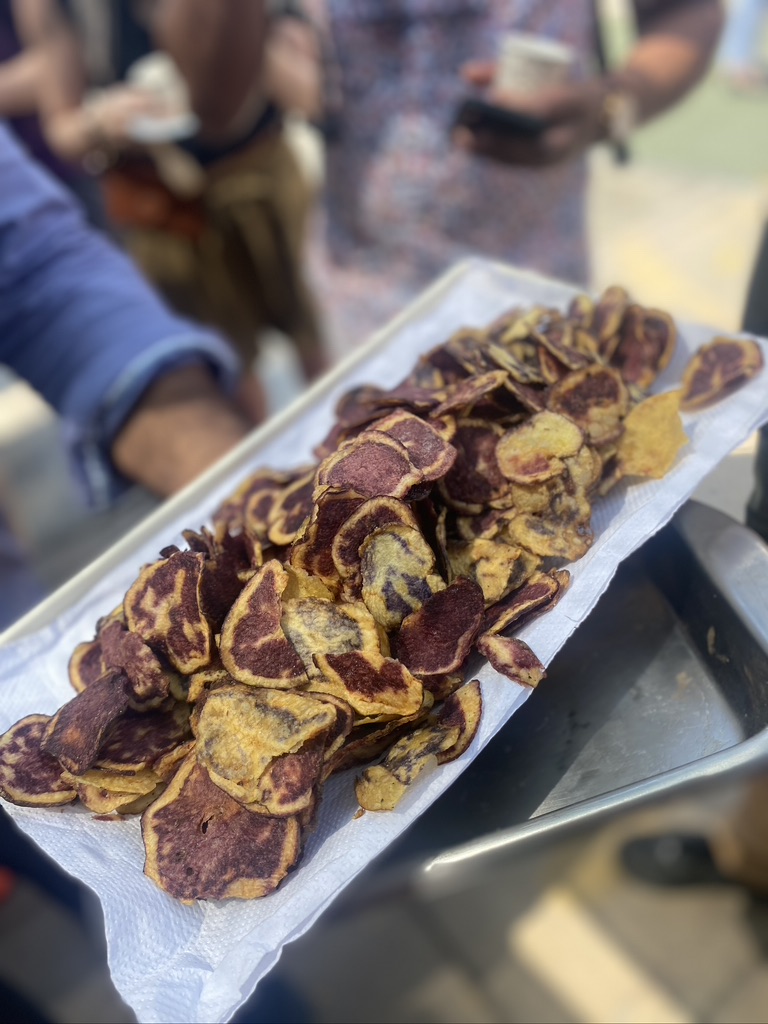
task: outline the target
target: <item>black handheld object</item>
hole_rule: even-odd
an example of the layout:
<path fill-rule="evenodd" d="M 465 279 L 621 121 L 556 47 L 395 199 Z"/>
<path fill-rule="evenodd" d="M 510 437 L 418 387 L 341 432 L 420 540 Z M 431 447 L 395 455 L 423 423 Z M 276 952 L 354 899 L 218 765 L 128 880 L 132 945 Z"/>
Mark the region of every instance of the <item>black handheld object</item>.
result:
<path fill-rule="evenodd" d="M 531 137 L 536 137 L 547 128 L 547 123 L 531 116 L 475 98 L 466 98 L 459 105 L 454 121 L 454 126 L 461 126 L 473 130 L 487 130 L 501 134 Z"/>

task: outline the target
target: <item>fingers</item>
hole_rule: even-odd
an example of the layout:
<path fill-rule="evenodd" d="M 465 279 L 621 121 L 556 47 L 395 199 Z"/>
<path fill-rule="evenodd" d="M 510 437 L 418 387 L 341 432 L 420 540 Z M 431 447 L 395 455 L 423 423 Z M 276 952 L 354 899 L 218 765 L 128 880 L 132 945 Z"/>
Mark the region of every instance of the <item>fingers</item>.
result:
<path fill-rule="evenodd" d="M 479 87 L 487 87 L 492 85 L 495 73 L 495 65 L 492 61 L 474 60 L 466 63 L 461 67 L 460 72 L 462 78 L 469 84 Z"/>
<path fill-rule="evenodd" d="M 471 130 L 463 127 L 456 128 L 452 137 L 456 146 L 479 157 L 510 165 L 528 167 L 544 167 L 560 162 L 572 153 L 574 146 L 574 133 L 570 126 L 560 125 L 546 130 L 537 137 L 506 135 L 484 129 Z"/>

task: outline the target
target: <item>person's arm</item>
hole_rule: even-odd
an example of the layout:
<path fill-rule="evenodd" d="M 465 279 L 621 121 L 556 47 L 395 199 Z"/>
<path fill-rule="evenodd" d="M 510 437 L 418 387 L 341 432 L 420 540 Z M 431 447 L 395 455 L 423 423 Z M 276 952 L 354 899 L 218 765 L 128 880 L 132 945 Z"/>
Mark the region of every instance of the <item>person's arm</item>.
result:
<path fill-rule="evenodd" d="M 132 87 L 118 84 L 101 92 L 98 97 L 86 101 L 86 76 L 81 44 L 72 25 L 54 0 L 14 0 L 14 15 L 19 35 L 29 53 L 35 55 L 39 63 L 38 108 L 46 140 L 53 151 L 66 160 L 77 162 L 95 153 L 98 164 L 128 143 L 128 126 L 135 117 L 154 113 L 156 101 L 144 92 Z"/>
<path fill-rule="evenodd" d="M 162 496 L 174 493 L 197 477 L 204 469 L 213 464 L 246 436 L 249 428 L 241 415 L 224 395 L 209 367 L 196 363 L 163 372 L 148 388 L 114 438 L 111 448 L 111 457 L 118 470 L 129 479 L 139 482 L 149 490 Z"/>
<path fill-rule="evenodd" d="M 578 154 L 594 143 L 604 140 L 608 133 L 606 101 L 614 94 L 621 94 L 631 102 L 635 124 L 647 121 L 675 104 L 701 79 L 713 57 L 723 22 L 723 9 L 719 0 L 635 0 L 639 37 L 622 67 L 604 76 L 545 90 L 535 95 L 514 95 L 493 89 L 494 65 L 487 62 L 472 62 L 464 70 L 465 79 L 474 85 L 488 88 L 487 98 L 492 102 L 545 121 L 550 126 L 535 139 L 506 138 L 488 131 L 470 132 L 463 128 L 456 134 L 459 144 L 478 154 L 512 164 L 542 165 L 560 162 Z"/>
<path fill-rule="evenodd" d="M 309 120 L 317 118 L 322 111 L 322 58 L 320 44 L 317 32 L 310 22 L 294 16 L 282 16 L 273 20 L 266 46 L 264 72 L 264 92 L 281 110 L 299 113 Z"/>
<path fill-rule="evenodd" d="M 151 21 L 153 40 L 172 57 L 187 84 L 192 108 L 201 122 L 200 136 L 213 141 L 236 132 L 240 123 L 250 117 L 253 106 L 263 102 L 263 72 L 265 42 L 268 30 L 268 10 L 264 0 L 187 0 L 155 0 Z"/>
<path fill-rule="evenodd" d="M 0 117 L 11 117 L 33 114 L 37 112 L 39 82 L 42 69 L 40 53 L 26 50 L 0 64 Z"/>
<path fill-rule="evenodd" d="M 31 384 L 64 418 L 71 446 L 97 500 L 108 497 L 113 467 L 159 494 L 168 494 L 185 484 L 248 433 L 248 428 L 228 397 L 240 368 L 229 346 L 214 335 L 170 313 L 129 260 L 97 232 L 89 228 L 69 195 L 24 155 L 5 129 L 0 128 L 0 349 L 0 359 Z"/>

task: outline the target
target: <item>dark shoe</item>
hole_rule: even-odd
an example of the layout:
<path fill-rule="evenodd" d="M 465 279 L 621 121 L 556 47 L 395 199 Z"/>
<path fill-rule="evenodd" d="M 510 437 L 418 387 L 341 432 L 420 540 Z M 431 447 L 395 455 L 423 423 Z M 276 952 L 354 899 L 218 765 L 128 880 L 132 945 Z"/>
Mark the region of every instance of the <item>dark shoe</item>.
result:
<path fill-rule="evenodd" d="M 621 862 L 626 871 L 635 878 L 655 885 L 668 886 L 731 884 L 719 871 L 714 861 L 708 841 L 700 835 L 670 834 L 642 837 L 629 841 L 621 848 L 620 855 Z"/>

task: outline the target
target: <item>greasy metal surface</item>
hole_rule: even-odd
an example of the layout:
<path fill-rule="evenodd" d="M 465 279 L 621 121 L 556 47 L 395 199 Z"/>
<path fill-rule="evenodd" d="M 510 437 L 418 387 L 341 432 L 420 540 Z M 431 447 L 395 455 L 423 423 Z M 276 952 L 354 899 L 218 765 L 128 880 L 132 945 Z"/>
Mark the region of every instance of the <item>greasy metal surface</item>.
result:
<path fill-rule="evenodd" d="M 667 528 L 624 564 L 601 601 L 553 662 L 547 679 L 458 780 L 381 859 L 380 868 L 419 860 L 428 870 L 429 884 L 445 884 L 449 877 L 472 872 L 524 840 L 585 821 L 640 800 L 750 764 L 768 751 L 768 642 L 764 642 L 768 603 L 753 608 L 748 601 L 768 577 L 768 549 L 749 531 L 712 509 L 690 502 Z M 716 563 L 721 575 L 715 583 L 710 558 L 725 547 L 737 571 L 723 573 L 723 559 Z"/>

